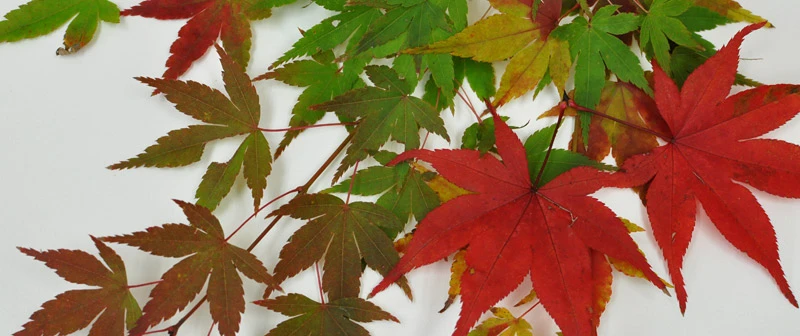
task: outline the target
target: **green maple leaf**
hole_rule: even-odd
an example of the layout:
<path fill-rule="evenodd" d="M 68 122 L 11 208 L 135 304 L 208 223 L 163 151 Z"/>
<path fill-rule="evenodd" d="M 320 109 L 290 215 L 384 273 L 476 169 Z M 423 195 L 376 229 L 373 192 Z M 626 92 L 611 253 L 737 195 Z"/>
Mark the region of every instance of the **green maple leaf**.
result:
<path fill-rule="evenodd" d="M 189 224 L 167 224 L 126 235 L 101 238 L 105 241 L 130 245 L 155 255 L 166 257 L 185 257 L 162 275 L 161 280 L 151 291 L 150 299 L 144 307 L 142 316 L 136 326 L 130 331 L 131 335 L 141 335 L 149 328 L 172 316 L 191 302 L 208 282 L 207 293 L 212 319 L 218 323 L 218 329 L 221 335 L 235 335 L 239 328 L 239 323 L 245 308 L 244 291 L 240 273 L 260 283 L 268 285 L 274 289 L 277 285 L 260 261 L 252 253 L 228 243 L 220 223 L 205 207 L 175 200 L 189 220 Z"/>
<path fill-rule="evenodd" d="M 718 26 L 731 22 L 730 19 L 705 7 L 695 6 L 690 8 L 681 15 L 677 17 L 687 28 L 692 34 L 692 38 L 700 44 L 702 48 L 691 48 L 678 45 L 673 48 L 670 54 L 670 64 L 668 67 L 671 71 L 671 76 L 676 82 L 680 86 L 694 70 L 717 52 L 715 46 L 697 33 L 698 32 L 712 29 Z M 755 87 L 763 84 L 737 73 L 735 84 Z"/>
<path fill-rule="evenodd" d="M 292 86 L 305 87 L 292 111 L 292 117 L 288 125 L 294 128 L 307 126 L 316 124 L 325 115 L 325 111 L 311 110 L 310 106 L 327 102 L 335 97 L 345 93 L 350 90 L 364 86 L 364 82 L 358 77 L 355 71 L 341 71 L 336 63 L 332 62 L 333 54 L 330 50 L 318 53 L 315 60 L 301 60 L 286 64 L 282 67 L 258 77 L 253 80 L 266 79 L 275 79 Z M 303 130 L 288 131 L 276 150 L 275 157 L 279 156 L 288 145 L 300 134 Z"/>
<path fill-rule="evenodd" d="M 405 49 L 419 47 L 450 37 L 456 31 L 466 26 L 466 0 L 403 1 L 381 0 L 369 2 L 369 5 L 385 9 L 386 13 L 375 20 L 353 50 L 346 53 L 351 57 L 384 57 L 395 54 Z M 455 74 L 455 65 L 451 56 L 446 54 L 431 54 L 429 55 L 418 55 L 413 58 L 416 71 L 421 75 L 430 70 L 431 80 L 426 87 L 429 102 L 440 110 L 452 106 L 456 88 L 460 83 Z"/>
<path fill-rule="evenodd" d="M 199 204 L 213 210 L 230 190 L 241 167 L 248 186 L 252 191 L 254 206 L 258 207 L 267 184 L 266 178 L 271 171 L 272 159 L 268 142 L 259 128 L 260 108 L 258 95 L 249 77 L 240 66 L 217 45 L 223 68 L 223 82 L 230 98 L 217 90 L 193 81 L 182 81 L 171 79 L 136 78 L 163 93 L 170 102 L 174 103 L 177 110 L 208 125 L 194 125 L 170 132 L 137 156 L 110 166 L 109 169 L 125 169 L 139 167 L 177 167 L 189 165 L 200 160 L 206 144 L 211 141 L 241 135 L 247 135 L 231 160 L 226 163 L 211 163 L 196 193 Z"/>
<path fill-rule="evenodd" d="M 366 32 L 370 24 L 383 14 L 379 9 L 365 6 L 346 6 L 343 11 L 324 20 L 303 33 L 303 36 L 293 44 L 292 48 L 286 52 L 275 62 L 270 66 L 273 68 L 298 57 L 314 55 L 320 52 L 331 50 L 345 42 L 350 40 L 344 52 L 351 53 Z"/>
<path fill-rule="evenodd" d="M 0 22 L 0 42 L 12 42 L 41 36 L 54 31 L 64 24 L 72 19 L 66 31 L 64 38 L 64 47 L 59 49 L 57 53 L 60 55 L 73 53 L 78 51 L 91 41 L 98 27 L 99 21 L 118 23 L 120 19 L 120 9 L 113 3 L 106 0 L 34 0 L 6 14 L 4 21 Z"/>
<path fill-rule="evenodd" d="M 652 51 L 659 64 L 664 64 L 663 69 L 670 73 L 670 46 L 669 41 L 672 41 L 678 45 L 694 49 L 702 49 L 702 45 L 692 37 L 694 36 L 678 17 L 683 14 L 693 6 L 692 2 L 688 0 L 655 0 L 650 7 L 649 11 L 644 17 L 641 24 L 640 43 L 642 50 Z"/>
<path fill-rule="evenodd" d="M 550 36 L 569 41 L 571 54 L 576 63 L 575 76 L 575 100 L 579 105 L 589 108 L 593 108 L 599 103 L 601 92 L 606 80 L 606 68 L 614 73 L 620 80 L 633 83 L 647 92 L 651 92 L 646 79 L 638 57 L 620 40 L 613 35 L 621 35 L 636 30 L 639 26 L 639 16 L 627 13 L 612 15 L 620 6 L 605 6 L 597 10 L 590 25 L 584 17 L 578 17 L 572 23 L 556 28 Z"/>
<path fill-rule="evenodd" d="M 324 258 L 322 287 L 331 300 L 349 297 L 357 297 L 360 291 L 362 267 L 361 259 L 371 268 L 384 275 L 400 260 L 391 240 L 403 229 L 404 224 L 392 213 L 385 209 L 372 203 L 358 202 L 347 204 L 337 197 L 327 194 L 309 194 L 298 196 L 287 204 L 271 213 L 270 216 L 284 215 L 309 221 L 294 233 L 287 244 L 283 246 L 274 274 L 276 281 L 281 282 L 312 266 L 316 262 Z M 410 289 L 406 281 L 403 279 L 397 282 L 410 298 Z"/>
<path fill-rule="evenodd" d="M 336 179 L 357 162 L 366 158 L 369 152 L 377 151 L 390 137 L 396 141 L 404 144 L 407 150 L 419 148 L 420 143 L 419 128 L 424 128 L 449 140 L 443 121 L 434 107 L 421 99 L 411 96 L 414 88 L 411 80 L 400 78 L 394 70 L 386 66 L 369 66 L 365 68 L 368 76 L 375 86 L 352 90 L 326 103 L 310 107 L 318 110 L 333 111 L 339 114 L 360 121 L 354 130 L 354 137 L 336 174 Z"/>
<path fill-rule="evenodd" d="M 499 88 L 495 94 L 494 105 L 501 105 L 534 89 L 540 82 L 544 83 L 545 75 L 549 72 L 558 89 L 563 91 L 571 66 L 569 48 L 566 42 L 556 39 L 548 39 L 549 34 L 558 24 L 558 18 L 561 12 L 561 1 L 549 0 L 539 5 L 538 11 L 532 12 L 530 6 L 519 2 L 496 4 L 501 10 L 501 14 L 488 17 L 479 21 L 447 39 L 428 45 L 405 51 L 412 54 L 447 53 L 455 56 L 468 57 L 475 61 L 492 62 L 511 59 L 501 79 Z M 494 79 L 490 83 L 493 92 Z M 472 86 L 472 78 L 468 78 Z M 489 92 L 479 92 L 484 95 Z"/>
<path fill-rule="evenodd" d="M 274 299 L 257 301 L 255 303 L 292 318 L 281 323 L 267 333 L 267 336 L 287 336 L 291 335 L 322 336 L 336 335 L 341 336 L 369 336 L 369 332 L 355 322 L 368 322 L 382 320 L 399 322 L 396 318 L 379 307 L 365 300 L 355 297 L 343 298 L 326 303 L 318 303 L 303 295 L 297 294 L 289 294 Z"/>
<path fill-rule="evenodd" d="M 412 168 L 409 163 L 402 163 L 391 167 L 375 166 L 360 170 L 353 177 L 351 189 L 351 179 L 347 179 L 323 192 L 330 193 L 346 193 L 350 192 L 355 195 L 368 196 L 381 195 L 375 203 L 393 212 L 401 221 L 406 222 L 411 215 L 418 221 L 441 203 L 437 194 L 426 182 L 426 175 Z M 380 163 L 386 164 L 398 154 L 385 151 L 375 155 Z"/>
<path fill-rule="evenodd" d="M 548 182 L 571 169 L 577 167 L 587 166 L 602 170 L 615 170 L 615 167 L 604 164 L 600 162 L 594 161 L 583 155 L 572 151 L 560 149 L 551 149 L 549 157 L 539 180 L 539 186 L 543 186 Z M 535 181 L 541 169 L 548 151 L 549 144 L 556 129 L 555 124 L 536 132 L 527 139 L 524 145 L 528 162 L 531 181 Z"/>

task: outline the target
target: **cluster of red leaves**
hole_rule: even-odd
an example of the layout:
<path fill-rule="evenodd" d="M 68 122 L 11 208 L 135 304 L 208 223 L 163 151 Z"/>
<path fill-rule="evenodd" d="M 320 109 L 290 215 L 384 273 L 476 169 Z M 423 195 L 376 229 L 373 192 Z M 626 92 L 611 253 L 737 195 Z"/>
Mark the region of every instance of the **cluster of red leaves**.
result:
<path fill-rule="evenodd" d="M 741 31 L 716 55 L 690 75 L 682 90 L 655 64 L 655 99 L 662 121 L 652 121 L 649 126 L 667 142 L 650 152 L 629 158 L 616 174 L 583 167 L 575 168 L 540 187 L 531 182 L 524 150 L 519 140 L 494 111 L 497 152 L 501 159 L 472 150 L 412 150 L 399 155 L 390 165 L 413 158 L 428 162 L 444 177 L 472 193 L 443 204 L 422 220 L 398 264 L 371 293 L 376 294 L 410 270 L 437 261 L 466 246 L 467 271 L 461 278 L 462 310 L 454 335 L 465 335 L 482 314 L 519 285 L 528 273 L 543 306 L 567 335 L 591 335 L 595 333 L 593 325 L 593 272 L 592 252 L 598 252 L 628 262 L 645 273 L 650 281 L 660 288 L 664 286 L 638 251 L 621 221 L 604 205 L 589 195 L 603 187 L 630 187 L 646 185 L 646 205 L 656 239 L 666 258 L 682 310 L 686 303 L 686 293 L 680 268 L 690 240 L 699 200 L 715 225 L 730 242 L 768 270 L 790 302 L 797 306 L 779 263 L 775 233 L 766 214 L 750 192 L 734 180 L 783 197 L 800 198 L 800 147 L 778 140 L 752 139 L 780 126 L 800 112 L 800 87 L 787 85 L 763 86 L 726 98 L 734 81 L 738 62 L 738 50 L 744 36 L 764 25 L 756 23 Z"/>

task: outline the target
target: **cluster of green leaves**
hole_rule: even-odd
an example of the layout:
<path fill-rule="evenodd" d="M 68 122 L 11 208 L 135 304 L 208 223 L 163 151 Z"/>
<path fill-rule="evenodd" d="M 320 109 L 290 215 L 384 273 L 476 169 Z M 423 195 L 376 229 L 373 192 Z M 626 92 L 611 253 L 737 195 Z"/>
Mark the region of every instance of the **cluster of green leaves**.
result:
<path fill-rule="evenodd" d="M 289 13 L 285 6 L 296 0 L 146 0 L 123 12 L 109 0 L 34 0 L 8 13 L 0 24 L 0 42 L 12 42 L 48 34 L 71 20 L 58 55 L 74 54 L 92 40 L 100 21 L 118 23 L 121 16 L 137 15 L 157 19 L 188 19 L 171 48 L 163 78 L 136 78 L 172 102 L 177 110 L 203 123 L 169 132 L 136 156 L 108 168 L 181 167 L 201 161 L 207 143 L 233 137 L 243 140 L 228 162 L 211 162 L 196 191 L 196 202 L 176 201 L 190 224 L 167 224 L 131 234 L 93 239 L 105 264 L 82 250 L 21 251 L 46 263 L 68 281 L 100 288 L 67 292 L 46 303 L 16 335 L 65 334 L 87 327 L 98 314 L 91 335 L 142 335 L 183 309 L 206 287 L 205 300 L 221 335 L 236 335 L 245 306 L 241 274 L 265 286 L 263 298 L 257 304 L 292 318 L 278 324 L 268 335 L 369 335 L 357 322 L 399 321 L 381 308 L 360 297 L 362 274 L 366 266 L 390 278 L 411 298 L 412 292 L 407 280 L 393 271 L 414 234 L 414 226 L 451 199 L 473 194 L 415 161 L 398 162 L 398 154 L 387 149 L 388 142 L 401 143 L 406 152 L 417 153 L 431 133 L 448 141 L 452 140 L 441 114 L 454 109 L 461 98 L 479 119 L 462 133 L 462 149 L 480 153 L 474 161 L 488 164 L 499 155 L 512 177 L 532 181 L 531 191 L 565 176 L 574 168 L 613 173 L 617 167 L 599 162 L 611 153 L 619 167 L 632 157 L 658 148 L 657 131 L 641 132 L 663 122 L 655 100 L 652 76 L 641 64 L 640 55 L 653 62 L 680 87 L 705 61 L 717 54 L 716 47 L 697 33 L 731 22 L 765 22 L 732 0 L 621 0 L 617 1 L 559 0 L 489 0 L 494 12 L 468 25 L 468 0 L 314 0 L 333 15 L 303 31 L 291 48 L 269 65 L 267 73 L 251 78 L 245 70 L 250 61 L 251 21 Z M 310 192 L 318 174 L 294 190 L 299 194 L 270 214 L 273 222 L 247 250 L 230 244 L 221 224 L 213 214 L 230 192 L 240 172 L 252 194 L 255 217 L 265 206 L 263 199 L 272 164 L 298 136 L 321 121 L 330 111 L 350 135 L 319 171 L 325 171 L 342 151 L 332 186 Z M 532 133 L 524 143 L 525 174 L 513 170 L 507 143 L 498 146 L 496 127 L 507 119 L 485 118 L 466 98 L 465 83 L 491 111 L 533 91 L 534 98 L 551 85 L 565 101 L 542 116 L 559 118 L 556 124 Z M 130 293 L 123 261 L 104 242 L 126 244 L 160 257 L 183 258 L 160 277 L 142 311 Z M 275 80 L 301 89 L 284 137 L 273 153 L 261 126 L 262 108 L 253 82 Z M 610 296 L 612 266 L 626 274 L 654 281 L 652 271 L 591 249 L 591 262 L 601 274 L 592 278 L 592 324 L 595 328 Z M 272 275 L 251 251 L 282 216 L 306 222 L 284 244 Z M 177 79 L 217 41 L 226 94 L 201 83 Z M 530 323 L 499 306 L 468 335 L 532 335 Z M 321 262 L 319 303 L 295 292 L 271 298 L 282 282 Z M 461 245 L 453 263 L 449 305 L 462 292 L 462 279 L 476 271 L 467 264 L 476 262 Z M 578 117 L 569 149 L 551 148 L 563 117 Z M 475 323 L 459 322 L 457 333 L 465 336 Z M 496 79 L 494 63 L 507 62 L 503 75 Z M 759 83 L 737 74 L 738 83 L 758 87 Z M 365 196 L 375 201 L 350 202 L 351 195 Z M 538 296 L 534 290 L 520 305 L 532 303 Z M 621 221 L 632 232 L 642 230 L 630 222 Z M 337 181 L 352 167 L 360 168 L 347 178 Z M 176 333 L 182 322 L 164 330 Z M 795 94 L 794 88 L 780 91 L 781 95 Z"/>

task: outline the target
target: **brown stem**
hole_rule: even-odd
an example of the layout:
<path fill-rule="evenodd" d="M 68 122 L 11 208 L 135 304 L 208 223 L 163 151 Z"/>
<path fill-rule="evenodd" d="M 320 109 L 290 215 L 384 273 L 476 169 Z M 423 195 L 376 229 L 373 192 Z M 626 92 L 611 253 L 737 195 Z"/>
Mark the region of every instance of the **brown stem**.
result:
<path fill-rule="evenodd" d="M 583 107 L 579 105 L 572 100 L 569 101 L 569 106 L 579 111 L 590 113 L 613 121 L 632 128 L 655 136 L 663 139 L 669 141 L 672 137 L 638 125 L 633 124 L 629 122 L 606 114 L 595 110 Z"/>
<path fill-rule="evenodd" d="M 133 285 L 129 285 L 125 288 L 130 289 L 142 287 L 153 285 L 157 284 L 163 281 L 163 279 L 155 281 L 139 284 Z"/>
<path fill-rule="evenodd" d="M 224 239 L 227 241 L 232 237 L 239 231 L 251 220 L 260 212 L 267 207 L 282 198 L 294 192 L 299 192 L 301 188 L 297 187 L 284 193 L 280 195 L 263 205 L 255 211 L 234 230 L 229 236 Z"/>
<path fill-rule="evenodd" d="M 522 314 L 517 318 L 517 320 L 521 319 L 535 308 L 539 305 L 540 305 L 541 301 L 537 301 L 537 302 Z"/>
<path fill-rule="evenodd" d="M 275 129 L 259 128 L 257 129 L 263 132 L 279 132 L 296 131 L 314 128 L 326 127 L 331 126 L 348 126 L 357 124 L 357 122 L 346 122 L 342 123 L 333 123 L 319 124 L 304 126 Z"/>
<path fill-rule="evenodd" d="M 558 117 L 555 129 L 552 136 L 546 153 L 541 166 L 539 170 L 536 178 L 533 184 L 534 187 L 538 187 L 539 183 L 544 172 L 552 150 L 557 134 L 559 128 L 563 119 L 566 106 L 562 102 L 561 107 L 562 107 Z"/>
<path fill-rule="evenodd" d="M 298 191 L 298 195 L 305 194 L 310 187 L 344 149 L 352 139 L 355 133 L 350 133 L 350 134 L 331 155 L 315 173 L 304 185 L 294 189 Z M 145 334 L 149 334 L 166 331 L 171 336 L 177 335 L 179 329 L 186 320 L 194 314 L 197 310 L 207 299 L 207 295 L 205 295 L 189 312 L 174 325 L 165 329 L 148 332 Z M 284 215 L 277 215 L 273 220 L 250 245 L 246 250 L 250 253 L 272 229 L 283 216 Z M 253 218 L 256 214 L 251 215 Z"/>
<path fill-rule="evenodd" d="M 565 12 L 559 17 L 558 22 L 562 21 L 563 19 L 571 14 L 580 7 L 580 4 L 576 2 L 576 4 L 571 8 Z"/>
<path fill-rule="evenodd" d="M 637 6 L 638 7 L 643 11 L 648 14 L 649 14 L 649 12 L 642 4 L 639 0 L 633 0 L 633 1 Z"/>
<path fill-rule="evenodd" d="M 474 106 L 470 100 L 466 96 L 462 94 L 462 92 L 457 90 L 456 92 L 459 97 L 467 106 L 476 118 L 478 123 L 482 123 L 482 120 L 480 116 L 477 112 Z"/>
<path fill-rule="evenodd" d="M 358 170 L 358 168 L 360 161 L 357 161 L 355 165 L 353 170 L 353 174 L 350 180 L 350 183 L 345 203 L 349 205 L 352 192 L 354 184 L 356 174 Z"/>
<path fill-rule="evenodd" d="M 317 261 L 315 264 L 315 269 L 318 287 L 319 292 L 320 302 L 323 305 L 325 305 L 324 293 L 323 292 L 322 284 L 319 267 L 319 263 Z"/>

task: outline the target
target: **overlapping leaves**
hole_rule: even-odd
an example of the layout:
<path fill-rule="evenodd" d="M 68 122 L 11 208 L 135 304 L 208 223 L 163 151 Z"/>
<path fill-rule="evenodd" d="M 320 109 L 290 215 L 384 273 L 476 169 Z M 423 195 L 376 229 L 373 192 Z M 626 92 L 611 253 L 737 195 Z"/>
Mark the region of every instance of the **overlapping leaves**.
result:
<path fill-rule="evenodd" d="M 139 16 L 163 20 L 180 19 L 189 19 L 178 33 L 178 37 L 169 49 L 171 54 L 166 63 L 167 70 L 163 74 L 164 78 L 175 79 L 185 73 L 193 63 L 207 52 L 219 38 L 225 49 L 237 63 L 243 66 L 249 64 L 252 34 L 250 21 L 264 19 L 271 15 L 270 0 L 197 0 L 185 1 L 163 0 L 144 0 L 138 5 L 121 12 L 124 16 Z"/>
<path fill-rule="evenodd" d="M 283 336 L 296 335 L 319 336 L 337 335 L 348 336 L 369 336 L 368 331 L 355 322 L 388 321 L 399 322 L 396 318 L 368 301 L 356 297 L 335 299 L 327 303 L 319 303 L 299 294 L 289 294 L 274 299 L 257 301 L 255 303 L 292 318 L 279 324 L 267 333 L 267 336 Z"/>
<path fill-rule="evenodd" d="M 218 324 L 220 335 L 231 336 L 238 332 L 241 315 L 245 309 L 244 291 L 240 273 L 255 281 L 274 288 L 277 284 L 258 258 L 249 252 L 229 243 L 218 220 L 209 210 L 204 207 L 180 201 L 176 201 L 188 219 L 189 224 L 167 224 L 131 234 L 103 238 L 104 241 L 126 244 L 158 256 L 174 258 L 185 257 L 162 275 L 161 280 L 150 293 L 150 299 L 143 309 L 143 315 L 134 328 L 130 331 L 131 335 L 142 335 L 151 327 L 172 316 L 189 304 L 208 282 L 206 291 L 212 319 Z"/>
<path fill-rule="evenodd" d="M 623 224 L 609 209 L 588 195 L 602 187 L 609 174 L 587 167 L 579 167 L 562 174 L 543 186 L 535 185 L 540 182 L 531 178 L 524 146 L 496 113 L 494 119 L 498 153 L 503 160 L 471 150 L 412 150 L 399 155 L 391 164 L 414 158 L 429 162 L 443 177 L 472 192 L 449 201 L 428 214 L 419 224 L 414 236 L 397 265 L 371 293 L 378 293 L 412 269 L 434 262 L 466 246 L 466 260 L 469 270 L 462 277 L 462 311 L 454 335 L 466 335 L 481 314 L 518 286 L 529 273 L 543 305 L 567 335 L 587 335 L 593 333 L 591 310 L 592 288 L 585 285 L 591 282 L 591 251 L 595 250 L 630 262 L 646 272 L 650 281 L 660 288 L 664 287 L 637 249 Z"/>
<path fill-rule="evenodd" d="M 472 58 L 477 61 L 492 62 L 512 58 L 501 80 L 500 87 L 495 95 L 495 105 L 501 105 L 535 88 L 549 71 L 549 75 L 560 89 L 564 88 L 571 64 L 567 45 L 563 40 L 549 39 L 548 36 L 558 23 L 562 5 L 561 1 L 546 0 L 539 7 L 533 20 L 531 17 L 531 7 L 520 2 L 497 4 L 502 13 L 479 21 L 448 39 L 426 46 L 410 50 L 411 53 L 448 53 L 456 56 Z"/>
<path fill-rule="evenodd" d="M 281 249 L 279 261 L 275 269 L 275 278 L 279 283 L 311 266 L 316 262 L 325 259 L 321 285 L 330 300 L 359 297 L 361 284 L 362 258 L 366 265 L 382 274 L 386 274 L 396 263 L 399 258 L 391 241 L 403 228 L 403 223 L 392 212 L 372 203 L 362 202 L 346 203 L 333 195 L 323 194 L 309 194 L 299 196 L 284 206 L 275 211 L 271 215 L 286 215 L 309 222 L 295 232 L 288 243 Z M 410 290 L 405 280 L 401 278 L 398 283 L 410 297 Z"/>
<path fill-rule="evenodd" d="M 335 176 L 339 177 L 350 167 L 367 157 L 369 152 L 375 152 L 391 138 L 405 145 L 405 149 L 417 149 L 420 145 L 419 129 L 424 128 L 449 140 L 444 124 L 437 110 L 427 102 L 412 96 L 414 80 L 399 77 L 398 73 L 386 66 L 367 66 L 366 74 L 375 86 L 353 90 L 326 103 L 312 106 L 312 109 L 335 112 L 346 117 L 358 120 L 358 124 L 353 131 L 355 135 Z"/>

